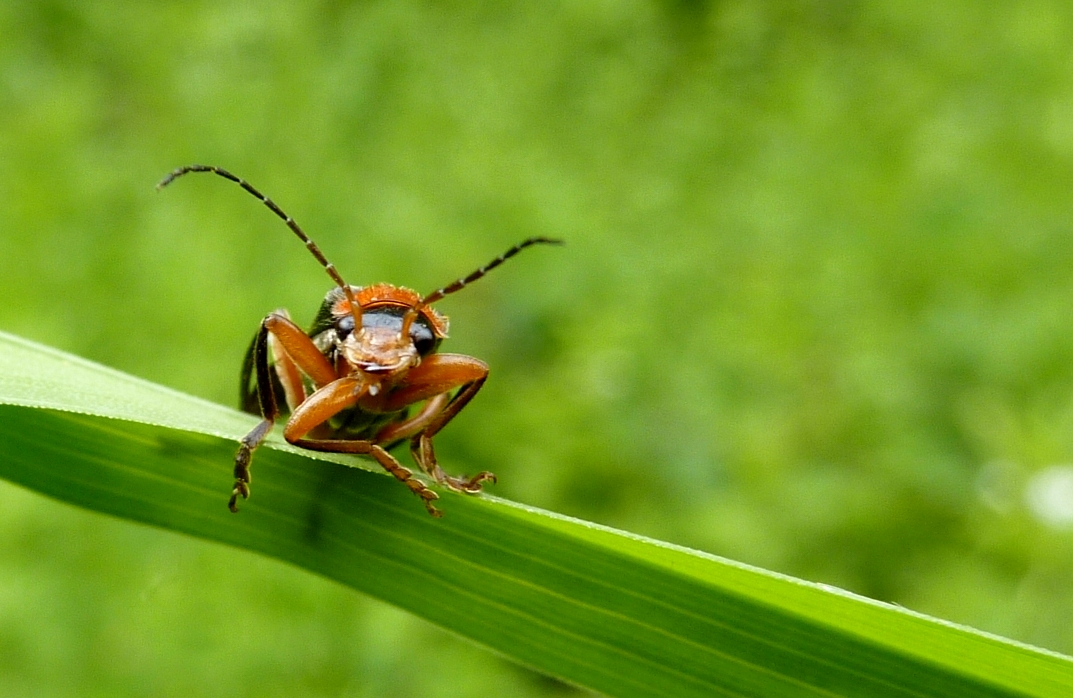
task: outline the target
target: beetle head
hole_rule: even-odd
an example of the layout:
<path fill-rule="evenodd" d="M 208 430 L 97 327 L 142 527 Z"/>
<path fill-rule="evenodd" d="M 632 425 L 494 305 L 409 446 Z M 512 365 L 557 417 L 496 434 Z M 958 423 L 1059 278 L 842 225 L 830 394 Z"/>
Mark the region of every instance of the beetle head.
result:
<path fill-rule="evenodd" d="M 387 284 L 377 284 L 363 288 L 351 287 L 351 294 L 360 305 L 361 327 L 355 331 L 355 313 L 351 312 L 348 298 L 337 288 L 330 292 L 326 304 L 330 311 L 334 343 L 338 352 L 352 368 L 388 384 L 419 364 L 422 358 L 434 352 L 443 338 L 447 335 L 448 323 L 447 318 L 433 309 L 421 305 L 421 297 L 412 290 Z"/>

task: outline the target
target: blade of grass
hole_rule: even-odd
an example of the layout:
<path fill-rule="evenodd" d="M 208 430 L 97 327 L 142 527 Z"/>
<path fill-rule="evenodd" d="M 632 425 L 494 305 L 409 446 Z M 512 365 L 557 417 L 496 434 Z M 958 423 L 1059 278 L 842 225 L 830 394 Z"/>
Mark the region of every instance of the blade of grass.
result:
<path fill-rule="evenodd" d="M 10 336 L 0 334 L 0 476 L 56 498 L 109 514 L 261 552 L 334 579 L 410 611 L 526 665 L 582 686 L 618 696 L 858 696 L 1066 696 L 1073 690 L 1073 660 L 841 592 L 684 549 L 486 497 L 445 496 L 443 520 L 432 520 L 407 492 L 385 476 L 365 470 L 366 462 L 299 451 L 275 440 L 257 456 L 255 494 L 237 517 L 224 507 L 236 439 L 256 421 L 250 417 Z"/>

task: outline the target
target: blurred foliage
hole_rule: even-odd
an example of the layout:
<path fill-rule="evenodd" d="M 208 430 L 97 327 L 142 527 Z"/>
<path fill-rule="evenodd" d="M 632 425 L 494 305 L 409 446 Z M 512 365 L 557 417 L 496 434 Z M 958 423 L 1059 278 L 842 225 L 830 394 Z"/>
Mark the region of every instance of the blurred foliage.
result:
<path fill-rule="evenodd" d="M 353 284 L 392 280 L 427 292 L 474 268 L 529 234 L 564 237 L 567 248 L 532 250 L 440 307 L 454 322 L 446 349 L 482 357 L 493 369 L 484 391 L 436 442 L 443 463 L 498 472 L 500 495 L 837 586 L 1067 653 L 1073 651 L 1072 493 L 1026 499 L 1035 477 L 1073 460 L 1073 8 L 1062 2 L 827 2 L 439 3 L 88 3 L 7 1 L 0 15 L 0 327 L 196 395 L 233 404 L 242 352 L 263 314 L 280 306 L 307 323 L 331 282 L 279 221 L 232 184 L 203 175 L 154 194 L 154 182 L 181 163 L 217 163 L 252 181 L 298 220 Z M 112 693 L 306 695 L 561 695 L 573 691 L 498 659 L 420 621 L 278 563 L 73 510 L 4 484 L 0 489 L 0 688 L 8 695 Z"/>

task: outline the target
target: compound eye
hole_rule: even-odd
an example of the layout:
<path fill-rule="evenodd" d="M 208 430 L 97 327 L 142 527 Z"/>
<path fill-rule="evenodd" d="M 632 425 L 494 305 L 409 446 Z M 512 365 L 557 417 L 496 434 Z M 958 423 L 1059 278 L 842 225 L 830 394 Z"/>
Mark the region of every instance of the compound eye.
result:
<path fill-rule="evenodd" d="M 415 322 L 411 327 L 410 332 L 410 336 L 419 355 L 423 357 L 432 352 L 436 346 L 436 338 L 430 328 L 424 324 Z"/>
<path fill-rule="evenodd" d="M 335 326 L 337 337 L 341 340 L 348 336 L 354 329 L 354 319 L 351 314 L 347 314 L 337 320 Z"/>

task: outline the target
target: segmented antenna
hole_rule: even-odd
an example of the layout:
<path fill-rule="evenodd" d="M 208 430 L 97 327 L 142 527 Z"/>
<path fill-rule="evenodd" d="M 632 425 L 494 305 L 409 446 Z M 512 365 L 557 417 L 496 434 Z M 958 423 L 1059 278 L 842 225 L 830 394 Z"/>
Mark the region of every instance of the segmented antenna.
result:
<path fill-rule="evenodd" d="M 408 333 L 410 326 L 417 316 L 420 310 L 437 302 L 446 296 L 454 293 L 484 276 L 492 270 L 500 265 L 526 248 L 538 244 L 564 245 L 563 240 L 541 237 L 531 237 L 515 245 L 490 262 L 464 277 L 459 279 L 444 287 L 439 289 L 424 297 L 421 302 L 404 316 L 402 333 L 404 337 Z"/>
<path fill-rule="evenodd" d="M 544 244 L 563 245 L 563 240 L 541 237 L 532 237 L 512 247 L 500 256 L 466 276 L 457 280 L 445 287 L 439 289 L 430 294 L 423 299 L 421 305 L 428 306 L 440 300 L 447 295 L 454 293 L 484 276 L 493 269 L 497 267 L 526 248 L 538 244 Z"/>
<path fill-rule="evenodd" d="M 190 165 L 178 168 L 169 174 L 155 186 L 158 191 L 167 186 L 176 179 L 188 173 L 207 172 L 215 174 L 237 184 L 259 200 L 282 220 L 298 238 L 302 240 L 306 247 L 324 268 L 332 279 L 344 292 L 350 306 L 356 329 L 362 327 L 361 310 L 349 285 L 344 281 L 334 265 L 329 262 L 318 247 L 302 230 L 295 221 L 274 202 L 246 181 L 219 167 L 204 165 Z"/>

